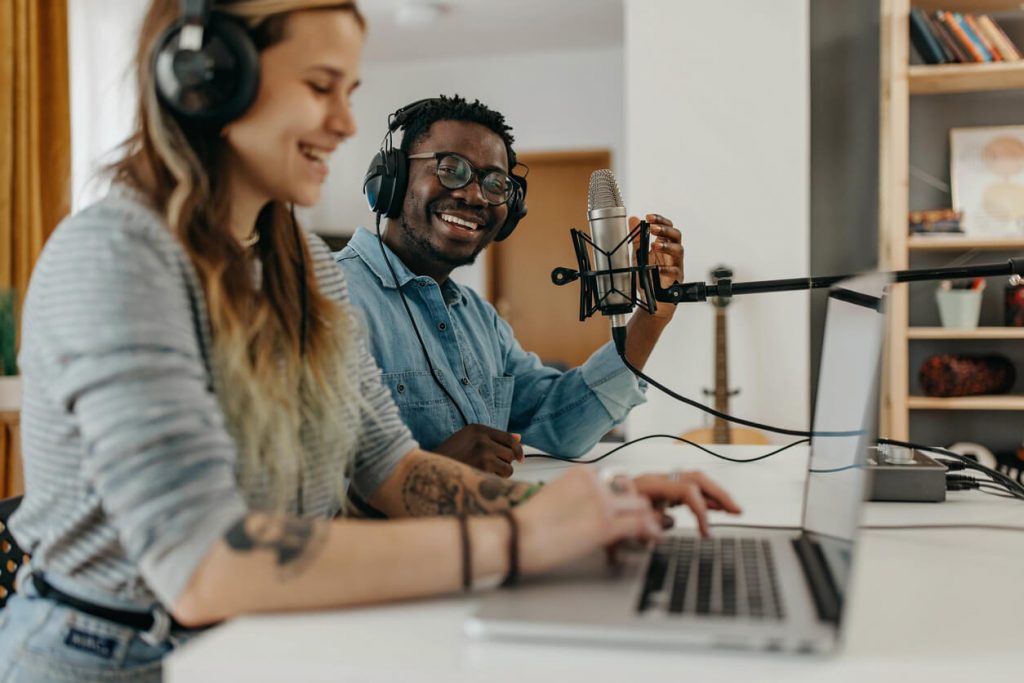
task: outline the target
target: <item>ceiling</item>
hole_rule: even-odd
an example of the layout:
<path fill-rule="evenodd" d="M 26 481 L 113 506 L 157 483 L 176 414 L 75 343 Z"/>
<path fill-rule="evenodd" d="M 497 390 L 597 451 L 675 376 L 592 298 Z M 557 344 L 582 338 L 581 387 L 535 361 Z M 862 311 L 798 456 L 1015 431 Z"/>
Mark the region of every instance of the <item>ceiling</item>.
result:
<path fill-rule="evenodd" d="M 622 0 L 438 0 L 434 3 L 423 0 L 362 0 L 359 6 L 370 24 L 364 57 L 367 62 L 384 62 L 465 57 L 543 51 L 614 47 L 621 46 L 623 41 Z M 415 6 L 424 4 L 440 5 L 443 9 L 434 22 L 401 24 L 399 19 L 403 6 Z"/>

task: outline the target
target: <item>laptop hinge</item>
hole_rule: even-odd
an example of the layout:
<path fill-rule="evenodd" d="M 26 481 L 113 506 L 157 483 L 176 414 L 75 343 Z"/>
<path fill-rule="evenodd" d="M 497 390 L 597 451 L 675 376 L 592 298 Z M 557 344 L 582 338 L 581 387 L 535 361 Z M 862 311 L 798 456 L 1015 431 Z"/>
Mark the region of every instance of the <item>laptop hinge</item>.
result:
<path fill-rule="evenodd" d="M 842 598 L 830 571 L 827 566 L 819 543 L 812 539 L 804 532 L 800 537 L 792 540 L 793 546 L 802 566 L 806 580 L 811 591 L 818 615 L 820 620 L 829 623 L 838 624 L 842 605 Z"/>

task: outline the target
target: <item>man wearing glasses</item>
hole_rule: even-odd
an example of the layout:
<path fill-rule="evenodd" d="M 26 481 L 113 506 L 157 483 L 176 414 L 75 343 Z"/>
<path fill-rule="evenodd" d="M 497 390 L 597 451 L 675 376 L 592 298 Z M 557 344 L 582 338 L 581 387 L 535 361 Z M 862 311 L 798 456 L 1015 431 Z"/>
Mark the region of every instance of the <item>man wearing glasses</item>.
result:
<path fill-rule="evenodd" d="M 382 238 L 361 227 L 336 258 L 347 277 L 350 296 L 368 326 L 371 348 L 404 419 L 423 448 L 449 456 L 480 469 L 509 477 L 513 461 L 523 461 L 522 443 L 565 457 L 577 457 L 588 451 L 606 432 L 625 419 L 630 409 L 644 401 L 643 389 L 618 357 L 611 342 L 597 351 L 581 366 L 564 373 L 543 365 L 535 354 L 522 350 L 508 324 L 476 292 L 449 279 L 453 268 L 472 263 L 480 251 L 500 235 L 511 212 L 521 211 L 524 186 L 515 174 L 514 139 L 502 115 L 480 103 L 442 96 L 416 108 L 404 122 L 401 149 L 407 160 L 407 185 L 400 214 L 387 220 Z M 682 281 L 683 251 L 679 233 L 666 218 L 651 213 L 646 217 L 652 226 L 652 263 L 657 263 L 666 282 Z M 676 307 L 660 306 L 655 314 L 637 311 L 630 322 L 626 354 L 641 369 Z"/>

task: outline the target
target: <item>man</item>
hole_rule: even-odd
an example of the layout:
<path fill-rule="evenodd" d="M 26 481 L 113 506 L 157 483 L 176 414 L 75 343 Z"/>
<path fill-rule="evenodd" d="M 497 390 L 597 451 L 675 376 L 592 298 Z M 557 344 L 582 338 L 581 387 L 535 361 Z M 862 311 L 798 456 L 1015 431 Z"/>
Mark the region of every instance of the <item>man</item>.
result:
<path fill-rule="evenodd" d="M 536 355 L 522 350 L 507 323 L 477 293 L 450 280 L 454 268 L 469 264 L 502 231 L 511 210 L 515 212 L 513 136 L 502 115 L 480 103 L 444 96 L 405 108 L 413 113 L 404 120 L 401 150 L 406 156 L 408 177 L 399 215 L 388 220 L 382 246 L 376 235 L 361 227 L 336 258 L 347 276 L 351 298 L 368 325 L 371 348 L 404 419 L 422 447 L 507 478 L 512 472 L 512 460 L 523 461 L 523 443 L 560 456 L 577 457 L 588 451 L 604 433 L 625 419 L 630 409 L 644 401 L 643 389 L 608 342 L 579 367 L 564 373 L 543 365 Z M 651 263 L 659 265 L 663 286 L 682 280 L 683 252 L 680 234 L 665 217 L 648 214 L 652 234 Z M 626 354 L 633 365 L 642 368 L 675 309 L 661 305 L 654 314 L 638 310 L 629 322 Z M 640 221 L 632 216 L 631 229 Z"/>

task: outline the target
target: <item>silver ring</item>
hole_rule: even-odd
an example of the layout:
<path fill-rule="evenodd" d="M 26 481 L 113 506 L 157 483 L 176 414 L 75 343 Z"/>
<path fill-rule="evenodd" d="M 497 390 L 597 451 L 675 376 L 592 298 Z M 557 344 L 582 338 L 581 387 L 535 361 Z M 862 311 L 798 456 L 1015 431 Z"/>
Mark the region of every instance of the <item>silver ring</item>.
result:
<path fill-rule="evenodd" d="M 680 480 L 683 473 L 682 470 L 671 470 L 667 476 L 669 480 L 674 483 L 678 483 Z"/>
<path fill-rule="evenodd" d="M 617 474 L 610 478 L 607 483 L 612 493 L 618 495 L 629 493 L 631 481 L 627 475 L 623 474 Z"/>
<path fill-rule="evenodd" d="M 620 468 L 612 467 L 608 467 L 601 470 L 600 475 L 610 492 L 615 495 L 622 495 L 630 492 L 632 484 L 632 479 L 629 474 Z"/>

